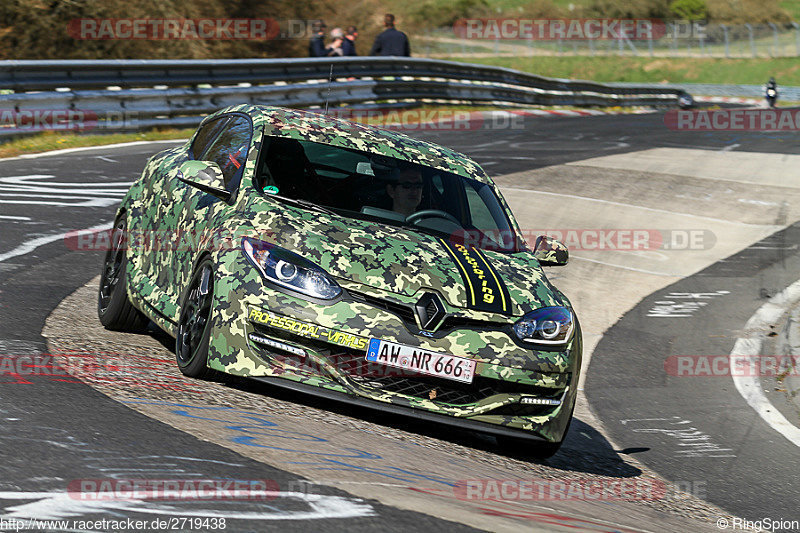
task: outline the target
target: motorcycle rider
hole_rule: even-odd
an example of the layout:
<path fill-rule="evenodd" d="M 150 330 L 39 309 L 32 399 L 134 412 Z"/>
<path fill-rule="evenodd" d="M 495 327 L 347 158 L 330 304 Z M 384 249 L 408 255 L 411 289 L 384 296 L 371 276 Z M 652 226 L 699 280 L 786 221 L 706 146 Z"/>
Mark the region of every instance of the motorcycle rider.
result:
<path fill-rule="evenodd" d="M 767 103 L 769 108 L 774 108 L 776 103 L 778 94 L 777 85 L 774 77 L 771 77 L 767 83 L 765 87 L 765 95 Z"/>

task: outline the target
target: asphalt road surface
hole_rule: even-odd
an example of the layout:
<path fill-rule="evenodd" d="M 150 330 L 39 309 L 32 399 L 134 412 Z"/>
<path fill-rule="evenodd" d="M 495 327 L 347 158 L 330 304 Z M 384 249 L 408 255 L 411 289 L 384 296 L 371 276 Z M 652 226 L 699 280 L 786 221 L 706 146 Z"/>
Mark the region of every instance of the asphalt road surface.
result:
<path fill-rule="evenodd" d="M 254 459 L 189 430 L 174 420 L 160 421 L 113 399 L 67 374 L 39 379 L 21 374 L 12 361 L 48 351 L 41 333 L 48 315 L 67 297 L 99 273 L 102 253 L 70 250 L 63 241 L 67 232 L 111 223 L 119 199 L 152 154 L 170 143 L 135 145 L 0 161 L 0 348 L 4 364 L 0 379 L 0 430 L 4 460 L 0 467 L 0 519 L 35 517 L 95 519 L 124 518 L 151 519 L 171 511 L 185 516 L 208 517 L 207 507 L 161 502 L 146 508 L 118 502 L 81 502 L 64 495 L 64 487 L 79 480 L 136 478 L 271 480 L 278 491 L 265 502 L 215 502 L 216 517 L 229 512 L 228 531 L 261 530 L 252 519 L 268 520 L 280 529 L 351 530 L 466 530 L 472 527 L 433 506 L 424 513 L 414 504 L 323 485 L 316 486 L 313 495 L 302 491 L 297 470 Z M 798 457 L 797 447 L 769 427 L 743 400 L 728 377 L 670 377 L 664 363 L 670 355 L 728 355 L 747 320 L 768 297 L 800 278 L 796 228 L 781 229 L 794 221 L 792 206 L 755 198 L 752 208 L 754 231 L 742 233 L 741 246 L 698 271 L 672 273 L 669 285 L 638 295 L 650 285 L 605 287 L 607 291 L 631 292 L 618 314 L 601 312 L 589 344 L 596 347 L 584 381 L 590 408 L 578 416 L 561 458 L 553 461 L 561 476 L 570 471 L 569 462 L 595 452 L 621 460 L 632 458 L 670 481 L 682 484 L 732 514 L 749 518 L 800 519 L 796 509 L 798 485 L 791 474 Z M 552 195 L 597 197 L 607 204 L 602 217 L 625 216 L 631 209 L 613 199 L 626 195 L 611 179 L 588 186 L 568 179 L 539 184 L 543 176 L 523 174 L 595 159 L 592 169 L 602 168 L 608 158 L 660 148 L 710 154 L 800 154 L 792 134 L 713 134 L 673 132 L 664 127 L 662 114 L 565 118 L 529 118 L 506 127 L 468 131 L 418 131 L 413 134 L 471 154 L 492 176 L 517 175 L 504 185 Z M 654 305 L 684 293 L 716 294 L 686 317 L 649 316 Z M 521 518 L 532 529 L 597 531 L 604 522 L 575 524 L 539 516 Z M 602 308 L 591 297 L 578 295 L 582 317 Z M 586 281 L 557 273 L 552 277 L 569 296 L 566 286 L 579 286 Z M 612 504 L 596 509 L 598 518 L 611 519 L 620 509 Z M 640 203 L 652 211 L 660 200 L 643 192 Z M 642 522 L 636 530 L 681 530 L 679 525 L 660 528 Z M 483 529 L 495 529 L 491 520 L 462 520 Z M 628 259 L 628 269 L 653 272 Z M 707 179 L 709 194 L 722 185 Z M 578 269 L 602 262 L 588 259 Z M 762 214 L 783 209 L 771 219 Z M 682 200 L 688 205 L 699 196 Z"/>

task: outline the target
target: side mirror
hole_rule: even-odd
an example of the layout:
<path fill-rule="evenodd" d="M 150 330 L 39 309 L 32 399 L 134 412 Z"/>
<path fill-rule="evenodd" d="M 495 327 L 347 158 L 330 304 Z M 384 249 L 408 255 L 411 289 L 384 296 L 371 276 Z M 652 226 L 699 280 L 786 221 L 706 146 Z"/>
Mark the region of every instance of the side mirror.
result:
<path fill-rule="evenodd" d="M 183 182 L 200 190 L 226 201 L 230 199 L 231 193 L 224 186 L 224 178 L 221 169 L 217 163 L 208 161 L 199 161 L 192 160 L 182 163 L 179 169 L 179 179 Z"/>
<path fill-rule="evenodd" d="M 542 266 L 563 266 L 568 263 L 569 255 L 568 248 L 561 242 L 550 237 L 544 236 L 539 236 L 536 241 L 533 252 L 535 257 Z"/>

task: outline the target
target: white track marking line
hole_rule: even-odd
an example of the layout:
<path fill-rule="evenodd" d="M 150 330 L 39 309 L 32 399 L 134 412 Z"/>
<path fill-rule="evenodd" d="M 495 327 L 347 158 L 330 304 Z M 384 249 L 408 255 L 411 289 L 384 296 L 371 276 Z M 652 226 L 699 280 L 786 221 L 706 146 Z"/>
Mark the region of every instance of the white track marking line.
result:
<path fill-rule="evenodd" d="M 525 191 L 530 193 L 563 197 L 618 206 L 632 209 L 636 209 L 667 214 L 693 218 L 736 225 L 752 227 L 769 227 L 782 228 L 783 226 L 750 224 L 746 223 L 717 218 L 672 211 L 662 209 L 646 207 L 633 204 L 629 204 L 594 198 L 560 193 L 556 193 L 544 191 L 498 185 L 501 190 L 520 191 Z"/>
<path fill-rule="evenodd" d="M 95 150 L 131 146 L 135 146 L 148 144 L 165 143 L 185 143 L 190 139 L 176 139 L 172 140 L 133 141 L 131 142 L 83 147 L 70 148 L 31 154 L 24 154 L 17 156 L 5 158 L 0 158 L 0 162 L 24 159 L 32 159 L 78 152 L 80 151 Z"/>
<path fill-rule="evenodd" d="M 738 144 L 730 144 L 732 145 L 728 145 L 719 150 L 721 152 L 726 152 L 731 151 L 740 146 L 742 145 Z"/>
<path fill-rule="evenodd" d="M 735 360 L 745 358 L 752 360 L 760 356 L 762 345 L 761 331 L 776 320 L 780 318 L 788 307 L 800 300 L 800 279 L 772 298 L 758 309 L 746 323 L 745 330 L 753 332 L 754 337 L 743 337 L 737 338 L 730 356 L 730 364 L 729 368 L 733 368 Z M 732 379 L 739 393 L 767 424 L 795 445 L 800 447 L 800 429 L 787 420 L 771 403 L 764 393 L 758 376 L 741 376 L 733 375 Z"/>
<path fill-rule="evenodd" d="M 25 221 L 29 221 L 32 220 L 30 217 L 18 216 L 0 215 L 0 219 L 9 220 Z"/>
<path fill-rule="evenodd" d="M 68 235 L 73 234 L 75 230 L 58 234 L 44 236 L 29 240 L 24 242 L 14 249 L 6 253 L 0 254 L 0 262 L 29 253 L 39 247 L 63 239 Z M 80 231 L 86 232 L 97 232 L 111 229 L 112 223 L 106 223 L 81 230 Z"/>
<path fill-rule="evenodd" d="M 253 490 L 250 495 L 252 499 L 273 500 L 279 499 L 305 503 L 308 510 L 279 509 L 272 505 L 263 510 L 253 511 L 225 511 L 224 506 L 214 509 L 214 502 L 199 501 L 207 505 L 198 507 L 187 507 L 177 510 L 181 516 L 194 517 L 211 517 L 246 520 L 320 520 L 338 518 L 342 519 L 372 516 L 376 515 L 374 508 L 367 502 L 359 498 L 350 498 L 340 496 L 258 490 Z M 0 493 L 0 500 L 35 500 L 5 508 L 5 513 L 0 515 L 0 519 L 7 521 L 11 519 L 24 520 L 62 520 L 100 513 L 109 514 L 120 511 L 164 515 L 177 512 L 175 506 L 152 501 L 132 499 L 128 500 L 107 500 L 103 499 L 81 500 L 67 492 L 18 492 L 6 491 Z"/>
<path fill-rule="evenodd" d="M 32 159 L 91 150 L 97 150 L 140 145 L 187 142 L 188 138 L 171 140 L 137 141 L 104 145 L 64 149 L 32 154 L 28 154 L 7 158 L 0 158 L 0 162 L 27 159 Z M 29 253 L 39 247 L 67 237 L 68 233 L 38 237 L 24 242 L 16 248 L 8 252 L 0 254 L 0 262 Z M 75 206 L 76 203 L 24 201 L 16 201 L 2 200 L 0 203 L 13 204 Z M 119 201 L 113 198 L 106 200 L 92 200 L 88 203 L 80 204 L 82 206 L 94 206 L 105 207 Z M 107 223 L 89 228 L 82 231 L 103 231 L 111 228 L 111 224 Z M 79 185 L 73 184 L 67 184 L 71 186 L 84 186 L 88 187 L 97 186 L 94 184 Z M 54 177 L 50 175 L 35 175 L 39 177 Z M 121 185 L 127 182 L 113 183 L 113 185 Z"/>

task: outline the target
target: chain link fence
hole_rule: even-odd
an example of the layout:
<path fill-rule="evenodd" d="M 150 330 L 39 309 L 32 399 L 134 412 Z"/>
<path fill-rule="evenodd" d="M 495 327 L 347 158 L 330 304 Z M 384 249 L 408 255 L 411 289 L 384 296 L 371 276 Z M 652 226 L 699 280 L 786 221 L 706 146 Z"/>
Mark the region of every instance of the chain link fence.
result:
<path fill-rule="evenodd" d="M 645 38 L 629 38 L 621 31 L 614 37 L 595 39 L 583 39 L 491 38 L 492 32 L 483 32 L 479 38 L 469 38 L 451 28 L 430 29 L 414 37 L 414 55 L 433 58 L 448 57 L 530 56 L 543 55 L 601 56 L 617 55 L 663 57 L 773 58 L 780 57 L 800 57 L 800 23 L 781 23 L 730 25 L 678 21 L 664 23 L 659 26 L 661 30 Z"/>

